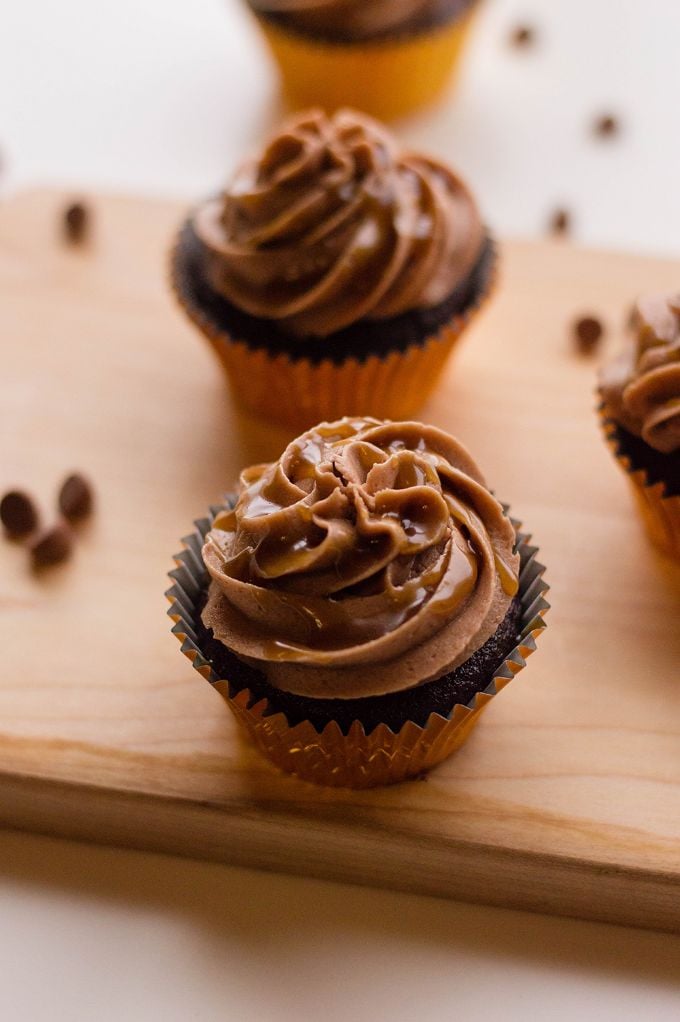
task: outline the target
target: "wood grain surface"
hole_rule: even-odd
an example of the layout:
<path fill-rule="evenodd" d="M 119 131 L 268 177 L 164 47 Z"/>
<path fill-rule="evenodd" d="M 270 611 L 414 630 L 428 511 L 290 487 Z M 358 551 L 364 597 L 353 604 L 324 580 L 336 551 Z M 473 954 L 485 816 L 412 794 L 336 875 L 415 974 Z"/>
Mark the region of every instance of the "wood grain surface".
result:
<path fill-rule="evenodd" d="M 466 746 L 425 781 L 358 793 L 316 788 L 278 773 L 239 737 L 225 703 L 190 668 L 170 630 L 163 594 L 172 556 L 192 521 L 231 484 L 239 466 L 278 455 L 287 435 L 236 412 L 209 350 L 175 308 L 165 283 L 165 252 L 182 209 L 176 204 L 93 195 L 94 229 L 87 245 L 67 248 L 60 239 L 57 217 L 66 197 L 54 192 L 31 192 L 0 205 L 1 487 L 23 486 L 36 494 L 49 521 L 59 480 L 73 467 L 89 472 L 97 487 L 97 515 L 81 529 L 73 561 L 36 577 L 21 545 L 0 543 L 0 821 L 4 825 L 297 873 L 669 930 L 680 930 L 680 580 L 677 569 L 647 545 L 622 478 L 599 434 L 594 408 L 595 360 L 574 354 L 567 327 L 574 316 L 593 311 L 608 324 L 604 354 L 616 348 L 630 301 L 642 290 L 678 287 L 680 264 L 576 249 L 563 242 L 506 243 L 499 294 L 460 346 L 443 384 L 421 417 L 453 432 L 471 447 L 493 487 L 535 536 L 551 587 L 549 625 L 525 671 L 492 705 Z"/>

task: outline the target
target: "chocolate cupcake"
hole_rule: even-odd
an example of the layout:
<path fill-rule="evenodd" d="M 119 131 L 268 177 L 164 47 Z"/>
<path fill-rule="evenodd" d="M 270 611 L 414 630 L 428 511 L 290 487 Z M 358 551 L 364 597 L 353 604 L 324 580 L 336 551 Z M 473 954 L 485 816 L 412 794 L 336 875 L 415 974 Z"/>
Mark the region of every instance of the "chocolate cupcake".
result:
<path fill-rule="evenodd" d="M 478 5 L 476 0 L 247 0 L 256 17 L 279 67 L 284 91 L 289 102 L 298 109 L 315 102 L 330 111 L 349 104 L 384 119 L 401 116 L 435 100 L 450 80 L 463 52 L 474 12 Z"/>
<path fill-rule="evenodd" d="M 602 370 L 599 389 L 601 401 L 599 411 L 610 447 L 629 480 L 649 534 L 654 543 L 667 554 L 680 560 L 680 294 L 649 296 L 637 302 L 632 319 L 630 341 L 626 349 L 617 359 Z"/>
<path fill-rule="evenodd" d="M 211 343 L 231 381 L 236 398 L 259 415 L 301 428 L 346 413 L 408 418 L 429 395 L 455 342 L 491 288 L 495 253 L 469 190 L 453 172 L 429 157 L 402 152 L 384 128 L 360 114 L 344 110 L 331 119 L 314 110 L 288 122 L 268 143 L 260 155 L 244 165 L 223 194 L 200 205 L 183 225 L 172 256 L 173 284 L 182 306 Z"/>
<path fill-rule="evenodd" d="M 317 426 L 289 444 L 277 463 L 251 467 L 242 474 L 237 498 L 202 521 L 177 561 L 169 611 L 185 653 L 218 690 L 261 750 L 281 768 L 318 783 L 361 787 L 394 782 L 419 773 L 441 761 L 461 744 L 489 700 L 523 667 L 548 609 L 535 552 L 489 490 L 472 458 L 458 442 L 441 430 L 419 424 L 347 418 Z"/>

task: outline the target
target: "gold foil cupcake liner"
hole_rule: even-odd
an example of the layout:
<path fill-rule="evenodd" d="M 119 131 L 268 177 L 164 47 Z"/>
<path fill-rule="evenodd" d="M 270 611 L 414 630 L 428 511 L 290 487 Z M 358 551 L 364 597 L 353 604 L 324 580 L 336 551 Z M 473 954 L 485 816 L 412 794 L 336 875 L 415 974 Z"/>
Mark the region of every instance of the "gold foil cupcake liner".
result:
<path fill-rule="evenodd" d="M 410 420 L 434 390 L 456 343 L 493 292 L 497 279 L 498 256 L 492 239 L 489 265 L 479 292 L 469 306 L 420 343 L 414 343 L 402 350 L 395 349 L 383 355 L 372 354 L 361 360 L 351 355 L 339 363 L 327 358 L 320 361 L 270 352 L 264 347 L 253 347 L 223 331 L 188 292 L 177 269 L 178 242 L 171 255 L 171 282 L 176 298 L 194 324 L 208 341 L 227 375 L 235 400 L 251 413 L 301 431 L 321 421 L 333 421 L 346 415 L 369 415 L 379 419 Z"/>
<path fill-rule="evenodd" d="M 239 724 L 265 756 L 283 770 L 315 784 L 356 788 L 364 788 L 393 783 L 418 775 L 446 759 L 464 742 L 489 702 L 519 673 L 536 647 L 536 638 L 545 626 L 544 616 L 549 607 L 545 597 L 548 587 L 542 577 L 545 569 L 537 560 L 537 549 L 514 521 L 521 567 L 519 595 L 522 610 L 519 641 L 495 672 L 488 685 L 465 705 L 457 704 L 447 716 L 432 712 L 424 727 L 408 720 L 397 733 L 383 723 L 367 734 L 361 724 L 355 720 L 346 735 L 333 720 L 319 733 L 308 720 L 291 727 L 284 713 L 271 713 L 267 699 L 256 702 L 247 687 L 231 694 L 229 680 L 217 676 L 201 651 L 194 626 L 197 604 L 207 584 L 207 575 L 201 555 L 204 539 L 219 508 L 215 506 L 208 517 L 197 520 L 195 532 L 183 539 L 184 549 L 174 558 L 177 566 L 170 574 L 174 585 L 165 593 L 171 604 L 168 613 L 174 623 L 172 630 L 181 643 L 181 649 L 195 668 L 224 698 Z"/>
<path fill-rule="evenodd" d="M 621 446 L 617 437 L 616 423 L 606 415 L 605 406 L 600 404 L 598 411 L 606 440 L 617 462 L 625 473 L 648 536 L 654 545 L 666 555 L 680 561 L 680 496 L 665 496 L 665 485 L 661 482 L 651 483 L 645 470 L 634 468 L 630 459 Z"/>
<path fill-rule="evenodd" d="M 426 30 L 375 40 L 341 43 L 329 42 L 287 29 L 260 15 L 257 20 L 280 71 L 284 94 L 291 107 L 321 106 L 329 112 L 344 106 L 355 107 L 383 120 L 390 120 L 432 103 L 453 80 L 459 66 L 477 6 L 475 1 L 462 13 L 443 24 Z"/>

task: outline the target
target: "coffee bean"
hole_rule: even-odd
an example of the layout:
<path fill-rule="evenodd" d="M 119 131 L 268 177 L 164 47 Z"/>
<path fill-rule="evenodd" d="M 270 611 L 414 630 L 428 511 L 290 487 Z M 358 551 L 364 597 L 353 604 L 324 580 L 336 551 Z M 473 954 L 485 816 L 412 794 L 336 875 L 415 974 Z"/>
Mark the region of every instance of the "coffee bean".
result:
<path fill-rule="evenodd" d="M 511 44 L 519 48 L 530 47 L 535 41 L 535 31 L 531 26 L 525 25 L 519 25 L 511 31 L 510 40 Z"/>
<path fill-rule="evenodd" d="M 620 125 L 616 117 L 610 114 L 603 114 L 596 118 L 593 125 L 593 131 L 598 137 L 605 138 L 613 137 L 619 133 L 620 129 Z"/>
<path fill-rule="evenodd" d="M 39 568 L 64 562 L 70 555 L 73 547 L 73 541 L 70 527 L 64 522 L 58 522 L 40 535 L 31 547 L 31 553 L 34 568 Z"/>
<path fill-rule="evenodd" d="M 38 523 L 38 513 L 30 496 L 22 491 L 14 490 L 6 493 L 0 502 L 0 519 L 8 535 L 12 537 L 24 537 L 34 531 Z"/>
<path fill-rule="evenodd" d="M 558 208 L 552 213 L 549 223 L 549 228 L 551 233 L 557 235 L 565 235 L 570 232 L 571 224 L 571 216 L 568 210 L 562 208 Z"/>
<path fill-rule="evenodd" d="M 577 349 L 583 354 L 589 354 L 594 350 L 601 338 L 604 331 L 602 323 L 599 319 L 593 316 L 584 316 L 575 321 L 574 326 L 574 338 Z"/>
<path fill-rule="evenodd" d="M 86 478 L 78 473 L 73 473 L 65 479 L 59 491 L 58 500 L 59 510 L 66 519 L 71 520 L 85 517 L 91 513 L 94 501 L 92 487 Z"/>
<path fill-rule="evenodd" d="M 66 207 L 63 213 L 63 227 L 66 240 L 71 243 L 76 244 L 82 242 L 89 231 L 90 217 L 88 208 L 82 201 L 77 201 Z"/>

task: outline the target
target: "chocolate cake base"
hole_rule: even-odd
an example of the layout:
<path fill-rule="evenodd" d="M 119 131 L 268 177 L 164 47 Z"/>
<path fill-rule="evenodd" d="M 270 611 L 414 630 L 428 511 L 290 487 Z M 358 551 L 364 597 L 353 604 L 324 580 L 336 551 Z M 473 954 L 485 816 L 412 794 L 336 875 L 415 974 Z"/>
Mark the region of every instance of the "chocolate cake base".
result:
<path fill-rule="evenodd" d="M 284 692 L 270 685 L 262 673 L 244 663 L 204 625 L 201 616 L 208 590 L 197 603 L 194 625 L 198 647 L 218 677 L 228 680 L 230 697 L 247 688 L 251 695 L 249 707 L 265 698 L 268 703 L 267 716 L 280 712 L 284 713 L 291 727 L 306 720 L 320 733 L 330 721 L 335 721 L 346 736 L 353 721 L 359 721 L 368 735 L 381 723 L 386 723 L 396 734 L 409 720 L 423 728 L 432 712 L 448 717 L 456 704 L 466 705 L 476 693 L 486 688 L 496 671 L 520 640 L 521 599 L 514 597 L 506 616 L 494 634 L 466 661 L 453 671 L 435 680 L 412 689 L 380 696 L 350 699 L 317 699 Z"/>
<path fill-rule="evenodd" d="M 367 37 L 363 36 L 358 40 L 350 33 L 318 31 L 313 33 L 300 28 L 294 13 L 260 10 L 255 2 L 251 4 L 257 15 L 263 19 L 281 27 L 292 34 L 315 41 L 321 41 L 327 44 L 347 45 L 355 42 L 364 43 L 415 35 L 435 29 L 461 16 L 471 7 L 474 0 L 433 0 L 421 16 L 411 19 L 405 27 L 378 31 Z"/>
<path fill-rule="evenodd" d="M 270 355 L 284 354 L 293 361 L 303 358 L 315 365 L 327 359 L 338 364 L 352 357 L 362 362 L 372 355 L 386 357 L 393 351 L 403 351 L 414 345 L 421 345 L 457 316 L 465 314 L 480 302 L 491 285 L 496 257 L 495 246 L 490 237 L 486 236 L 475 265 L 466 279 L 458 284 L 444 301 L 430 308 L 415 310 L 384 320 L 362 320 L 321 339 L 301 339 L 287 333 L 278 327 L 275 321 L 253 316 L 241 310 L 213 289 L 205 280 L 202 273 L 203 245 L 188 219 L 182 227 L 172 258 L 172 272 L 175 289 L 188 310 L 194 309 L 198 317 L 209 320 L 217 331 L 234 340 L 242 341 L 252 350 L 266 350 Z"/>
<path fill-rule="evenodd" d="M 613 438 L 618 454 L 629 459 L 632 471 L 642 471 L 646 473 L 648 485 L 662 483 L 664 487 L 664 496 L 669 498 L 680 496 L 680 452 L 664 453 L 656 450 L 643 440 L 612 421 L 608 419 L 614 427 Z"/>

